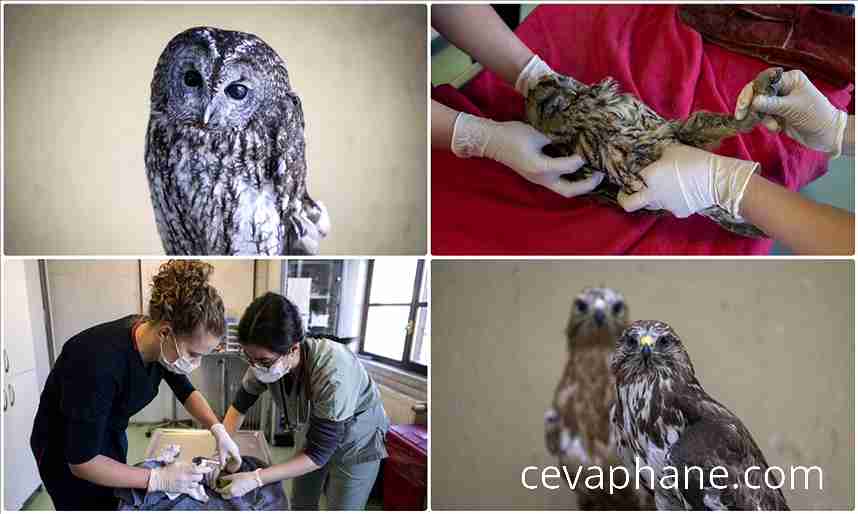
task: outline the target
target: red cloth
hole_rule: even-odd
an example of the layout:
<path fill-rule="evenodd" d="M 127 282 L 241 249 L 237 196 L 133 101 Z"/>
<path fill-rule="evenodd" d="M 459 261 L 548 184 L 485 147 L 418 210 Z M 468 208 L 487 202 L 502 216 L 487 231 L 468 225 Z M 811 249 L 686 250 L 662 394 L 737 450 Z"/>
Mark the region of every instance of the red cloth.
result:
<path fill-rule="evenodd" d="M 588 197 L 568 199 L 526 181 L 502 165 L 487 159 L 459 159 L 447 150 L 432 150 L 432 253 L 438 255 L 685 254 L 767 254 L 774 242 L 737 237 L 697 214 L 685 219 L 642 212 L 631 214 Z M 557 71 L 590 84 L 612 75 L 625 91 L 633 93 L 666 118 L 683 118 L 698 110 L 731 113 L 740 89 L 768 65 L 757 59 L 735 54 L 714 45 L 703 43 L 699 34 L 681 22 L 674 6 L 606 5 L 586 6 L 543 5 L 534 10 L 516 31 L 520 39 Z M 752 133 L 726 140 L 716 153 L 761 162 L 762 175 L 795 191 L 827 171 L 827 156 L 804 148 L 787 137 L 756 128 Z M 524 101 L 517 92 L 490 71 L 483 71 L 460 91 L 448 86 L 433 88 L 432 98 L 455 109 L 501 121 L 524 119 Z M 816 80 L 815 85 L 841 110 L 850 103 L 852 84 L 840 89 Z"/>

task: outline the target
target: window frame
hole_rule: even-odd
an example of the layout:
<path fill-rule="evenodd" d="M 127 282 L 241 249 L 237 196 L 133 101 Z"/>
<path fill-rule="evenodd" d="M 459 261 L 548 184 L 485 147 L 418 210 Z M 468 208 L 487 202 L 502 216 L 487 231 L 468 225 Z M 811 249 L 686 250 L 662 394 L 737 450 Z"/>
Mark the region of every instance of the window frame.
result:
<path fill-rule="evenodd" d="M 417 266 L 410 304 L 402 303 L 370 303 L 371 290 L 375 259 L 367 259 L 367 275 L 365 285 L 363 308 L 361 323 L 361 334 L 358 346 L 358 355 L 362 358 L 391 366 L 427 377 L 428 366 L 412 360 L 411 355 L 418 322 L 417 315 L 420 308 L 427 308 L 426 315 L 429 316 L 429 299 L 421 301 L 420 297 L 424 276 L 424 272 L 426 264 L 425 259 L 417 259 Z M 369 310 L 373 306 L 405 306 L 410 305 L 408 321 L 411 329 L 406 331 L 402 359 L 398 360 L 365 351 L 364 347 Z"/>

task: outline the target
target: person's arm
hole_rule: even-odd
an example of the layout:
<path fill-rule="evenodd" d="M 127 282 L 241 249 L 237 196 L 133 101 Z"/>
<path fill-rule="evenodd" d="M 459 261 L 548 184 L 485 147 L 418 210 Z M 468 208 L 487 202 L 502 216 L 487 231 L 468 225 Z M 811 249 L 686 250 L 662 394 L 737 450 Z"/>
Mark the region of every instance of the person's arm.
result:
<path fill-rule="evenodd" d="M 185 408 L 191 415 L 195 419 L 206 429 L 210 429 L 220 422 L 205 398 L 200 392 L 196 390 L 190 394 L 183 404 Z"/>
<path fill-rule="evenodd" d="M 514 86 L 519 74 L 534 54 L 507 26 L 490 5 L 433 5 L 431 12 L 431 25 L 449 41 L 487 68 L 493 71 L 510 84 Z"/>
<path fill-rule="evenodd" d="M 796 253 L 805 254 L 827 254 L 850 255 L 854 253 L 854 215 L 841 209 L 811 201 L 801 195 L 773 183 L 757 175 L 751 177 L 740 205 L 740 212 L 743 217 Z"/>
<path fill-rule="evenodd" d="M 800 253 L 831 254 L 852 254 L 854 247 L 854 216 L 850 213 L 806 199 L 799 194 L 772 183 L 756 174 L 758 163 L 726 157 L 685 145 L 673 145 L 666 148 L 661 158 L 640 171 L 648 187 L 630 195 L 620 192 L 617 200 L 626 211 L 634 211 L 642 208 L 667 210 L 678 217 L 685 217 L 716 205 L 736 216 L 740 216 L 758 227 L 771 237 Z"/>
<path fill-rule="evenodd" d="M 224 426 L 230 434 L 233 434 L 239 430 L 242 425 L 246 415 L 242 413 L 232 404 L 228 409 L 223 421 Z"/>
<path fill-rule="evenodd" d="M 75 477 L 106 487 L 147 489 L 151 470 L 144 468 L 139 468 L 122 463 L 103 455 L 97 455 L 86 462 L 78 464 L 70 464 L 69 468 Z"/>
<path fill-rule="evenodd" d="M 452 109 L 432 99 L 431 126 L 431 143 L 433 149 L 442 149 L 447 150 L 451 149 L 451 144 L 453 135 L 454 125 L 459 112 Z"/>

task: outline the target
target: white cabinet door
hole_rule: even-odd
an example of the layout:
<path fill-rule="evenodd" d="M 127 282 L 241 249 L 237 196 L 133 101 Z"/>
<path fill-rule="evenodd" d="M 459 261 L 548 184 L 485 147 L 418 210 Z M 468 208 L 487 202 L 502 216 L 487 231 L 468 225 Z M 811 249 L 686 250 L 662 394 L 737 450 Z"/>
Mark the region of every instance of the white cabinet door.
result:
<path fill-rule="evenodd" d="M 30 311 L 30 295 L 36 292 L 28 292 L 26 278 L 26 266 L 37 266 L 36 261 L 26 261 L 9 259 L 6 263 L 4 282 L 3 315 L 4 321 L 2 363 L 4 374 L 7 379 L 14 376 L 35 369 L 35 362 L 34 343 L 32 319 Z"/>
<path fill-rule="evenodd" d="M 19 510 L 41 483 L 34 457 L 30 448 L 29 440 L 39 400 L 35 370 L 31 370 L 10 379 L 7 375 L 4 383 L 7 399 L 7 409 L 4 414 L 5 440 L 4 469 L 6 473 L 4 477 L 4 510 Z"/>

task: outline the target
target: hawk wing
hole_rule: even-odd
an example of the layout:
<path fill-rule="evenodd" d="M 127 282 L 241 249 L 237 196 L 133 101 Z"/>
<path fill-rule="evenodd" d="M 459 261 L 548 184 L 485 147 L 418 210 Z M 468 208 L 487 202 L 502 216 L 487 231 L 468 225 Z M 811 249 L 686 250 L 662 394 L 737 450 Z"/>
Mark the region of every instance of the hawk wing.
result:
<path fill-rule="evenodd" d="M 762 479 L 762 471 L 748 476 L 753 485 L 762 485 L 759 489 L 748 487 L 744 478 L 745 471 L 756 465 L 764 471 L 768 466 L 750 434 L 737 418 L 725 420 L 701 420 L 688 426 L 668 453 L 667 460 L 677 471 L 678 480 L 675 492 L 687 509 L 698 510 L 788 510 L 781 490 L 767 488 Z M 717 476 L 712 476 L 715 467 L 719 467 Z M 684 480 L 687 472 L 690 480 Z"/>

